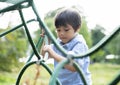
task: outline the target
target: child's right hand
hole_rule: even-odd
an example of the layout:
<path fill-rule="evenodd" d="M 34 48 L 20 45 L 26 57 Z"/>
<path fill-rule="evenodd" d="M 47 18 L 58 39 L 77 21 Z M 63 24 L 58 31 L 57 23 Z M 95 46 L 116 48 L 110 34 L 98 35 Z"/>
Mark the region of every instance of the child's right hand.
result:
<path fill-rule="evenodd" d="M 51 49 L 52 50 L 50 45 L 45 45 L 44 47 L 43 45 L 42 52 L 43 59 L 46 55 L 46 52 L 48 57 Z"/>
<path fill-rule="evenodd" d="M 48 54 L 50 50 L 52 50 L 50 45 L 45 45 L 44 47 L 43 45 L 42 51 L 44 52 L 48 52 Z"/>

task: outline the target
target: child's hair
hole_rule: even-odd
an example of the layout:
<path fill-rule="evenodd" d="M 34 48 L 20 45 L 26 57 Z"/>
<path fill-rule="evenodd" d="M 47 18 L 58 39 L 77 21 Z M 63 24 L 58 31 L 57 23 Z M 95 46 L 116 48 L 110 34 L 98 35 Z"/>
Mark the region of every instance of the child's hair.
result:
<path fill-rule="evenodd" d="M 72 26 L 75 31 L 80 28 L 81 24 L 81 18 L 80 13 L 77 9 L 73 8 L 65 8 L 63 9 L 56 14 L 55 18 L 55 22 L 54 23 L 56 28 L 59 28 L 61 26 L 65 26 L 65 28 L 68 24 Z"/>

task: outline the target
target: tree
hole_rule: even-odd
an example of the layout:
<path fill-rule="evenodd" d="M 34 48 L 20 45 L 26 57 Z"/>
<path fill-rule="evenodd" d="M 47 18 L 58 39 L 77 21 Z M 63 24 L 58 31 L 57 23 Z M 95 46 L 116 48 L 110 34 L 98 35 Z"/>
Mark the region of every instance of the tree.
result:
<path fill-rule="evenodd" d="M 92 46 L 94 46 L 105 36 L 104 32 L 104 28 L 102 26 L 98 25 L 97 24 L 95 28 L 91 30 L 92 38 L 92 42 L 93 42 Z M 101 48 L 101 49 L 92 55 L 91 58 L 94 62 L 100 62 L 104 60 L 105 58 L 105 54 L 106 54 L 103 48 Z"/>
<path fill-rule="evenodd" d="M 12 71 L 12 68 L 19 67 L 19 58 L 21 58 L 25 56 L 26 56 L 27 46 L 27 40 L 26 42 L 24 31 L 21 29 L 15 31 L 11 33 L 10 33 L 5 36 L 4 35 L 1 39 L 0 37 L 0 70 L 8 71 Z M 12 28 L 9 26 L 8 26 L 7 30 L 10 29 Z M 1 30 L 0 32 L 2 33 L 2 32 L 6 30 Z"/>
<path fill-rule="evenodd" d="M 114 63 L 119 63 L 120 65 L 120 33 L 118 34 L 114 37 L 112 39 L 105 47 L 105 52 L 106 50 L 108 55 L 111 54 L 118 57 L 116 58 L 118 59 L 113 59 Z"/>
<path fill-rule="evenodd" d="M 118 56 L 118 59 L 114 60 L 114 63 L 118 63 L 120 60 L 120 45 L 119 47 L 120 43 L 119 45 L 120 39 L 120 34 L 119 34 L 114 37 L 112 38 L 114 39 L 112 39 L 103 47 L 97 52 L 92 55 L 92 60 L 100 62 L 105 60 L 105 57 L 110 54 L 117 56 Z M 96 45 L 105 35 L 104 31 L 105 33 L 105 31 L 103 27 L 99 25 L 95 25 L 97 26 L 91 31 L 93 44 L 92 46 Z"/>
<path fill-rule="evenodd" d="M 109 54 L 120 55 L 120 33 L 118 34 L 114 37 L 112 39 L 105 47 L 107 51 L 108 49 Z M 114 49 L 113 50 L 113 48 L 114 48 Z"/>
<path fill-rule="evenodd" d="M 82 16 L 82 24 L 80 30 L 80 32 L 79 33 L 83 35 L 85 39 L 88 46 L 91 47 L 92 45 L 91 33 L 87 25 L 87 22 L 85 16 Z"/>
<path fill-rule="evenodd" d="M 99 25 L 96 25 L 94 29 L 91 30 L 92 38 L 93 43 L 92 46 L 96 45 L 105 35 L 104 32 L 105 31 L 103 27 Z"/>

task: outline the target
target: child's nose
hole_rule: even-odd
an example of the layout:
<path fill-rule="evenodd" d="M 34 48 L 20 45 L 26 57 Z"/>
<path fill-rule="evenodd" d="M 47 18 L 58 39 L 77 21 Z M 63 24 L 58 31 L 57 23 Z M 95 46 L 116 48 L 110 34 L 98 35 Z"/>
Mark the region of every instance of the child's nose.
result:
<path fill-rule="evenodd" d="M 60 35 L 64 35 L 66 33 L 62 32 L 61 31 Z"/>

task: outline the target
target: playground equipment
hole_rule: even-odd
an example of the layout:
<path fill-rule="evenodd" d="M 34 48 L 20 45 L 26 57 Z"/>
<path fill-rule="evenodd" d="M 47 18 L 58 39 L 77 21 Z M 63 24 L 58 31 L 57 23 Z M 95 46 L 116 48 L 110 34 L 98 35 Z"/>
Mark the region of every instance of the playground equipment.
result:
<path fill-rule="evenodd" d="M 69 54 L 57 43 L 55 38 L 51 32 L 41 19 L 37 11 L 33 0 L 0 0 L 0 2 L 12 3 L 10 4 L 13 4 L 0 10 L 0 14 L 3 13 L 9 12 L 14 10 L 18 10 L 19 14 L 21 18 L 22 24 L 19 25 L 11 29 L 0 34 L 0 38 L 1 37 L 9 33 L 14 31 L 22 26 L 25 28 L 25 31 L 27 35 L 28 39 L 33 50 L 33 53 L 32 53 L 24 67 L 22 68 L 19 74 L 17 79 L 16 80 L 16 85 L 19 85 L 21 78 L 25 71 L 30 65 L 37 64 L 42 65 L 48 72 L 51 76 L 50 80 L 49 85 L 53 85 L 58 84 L 56 85 L 61 85 L 58 79 L 57 80 L 57 76 L 58 74 L 60 69 L 66 64 L 71 63 L 71 60 L 84 57 L 88 55 L 90 55 L 94 53 L 102 47 L 113 38 L 116 34 L 120 32 L 120 27 L 116 28 L 111 34 L 106 36 L 97 44 L 89 50 L 84 54 L 75 55 Z M 44 38 L 47 45 L 48 41 L 48 36 L 57 47 L 60 51 L 64 53 L 64 55 L 69 56 L 69 58 L 67 58 L 67 60 L 60 62 L 53 72 L 51 70 L 44 62 L 45 62 L 44 58 L 43 60 L 37 49 L 40 48 L 41 48 L 41 46 L 44 41 Z M 45 37 L 40 37 L 36 45 L 34 43 L 29 32 L 29 30 L 27 24 L 28 23 L 35 22 L 33 21 L 37 21 L 42 29 L 45 31 Z M 31 7 L 34 12 L 36 16 L 36 19 L 33 19 L 26 21 L 24 17 L 23 12 L 22 10 L 26 8 L 29 8 L 27 7 Z M 77 64 L 77 63 L 73 61 L 74 62 L 72 62 L 74 66 L 79 73 L 79 74 L 82 78 L 84 85 L 87 85 L 87 83 L 81 69 Z M 109 83 L 109 85 L 116 85 L 120 80 L 120 74 L 119 72 L 118 76 Z M 36 61 L 31 61 L 31 57 L 32 58 L 34 54 L 35 54 L 38 60 Z M 25 3 L 27 4 L 24 4 Z"/>

